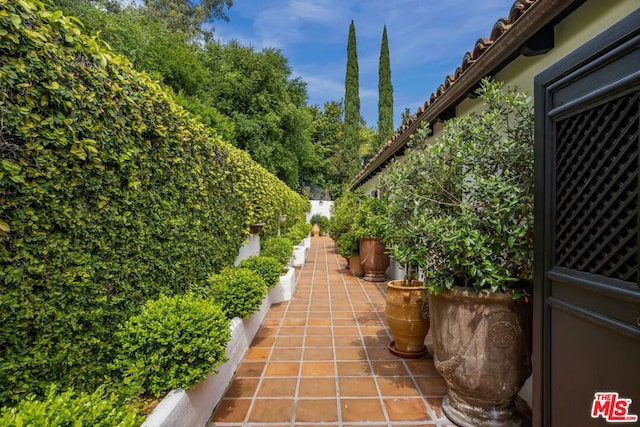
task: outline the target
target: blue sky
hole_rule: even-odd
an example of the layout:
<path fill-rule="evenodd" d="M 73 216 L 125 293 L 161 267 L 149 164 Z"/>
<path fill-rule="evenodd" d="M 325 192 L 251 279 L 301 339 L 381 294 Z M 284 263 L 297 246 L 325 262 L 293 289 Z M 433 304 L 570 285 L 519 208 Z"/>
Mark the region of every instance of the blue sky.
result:
<path fill-rule="evenodd" d="M 288 60 L 294 77 L 301 77 L 307 84 L 309 103 L 323 106 L 326 101 L 343 99 L 346 67 L 346 49 L 349 25 L 353 18 L 356 27 L 357 49 L 359 69 L 361 112 L 368 126 L 377 127 L 378 65 L 383 25 L 387 26 L 390 54 L 392 82 L 394 91 L 394 123 L 396 128 L 400 125 L 402 112 L 408 107 L 413 114 L 460 64 L 465 53 L 472 49 L 477 39 L 488 36 L 495 22 L 500 18 L 507 16 L 514 0 L 234 0 L 234 4 L 228 12 L 229 22 L 215 21 L 215 37 L 224 41 L 235 39 L 258 50 L 267 47 L 279 49 Z"/>

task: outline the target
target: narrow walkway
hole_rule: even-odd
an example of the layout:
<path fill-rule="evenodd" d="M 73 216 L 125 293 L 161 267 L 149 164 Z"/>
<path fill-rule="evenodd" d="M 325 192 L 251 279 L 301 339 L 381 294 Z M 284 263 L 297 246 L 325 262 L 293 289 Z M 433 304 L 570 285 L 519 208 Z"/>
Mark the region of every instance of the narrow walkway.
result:
<path fill-rule="evenodd" d="M 291 301 L 272 306 L 226 393 L 213 414 L 209 426 L 396 426 L 453 425 L 441 414 L 440 403 L 446 391 L 446 385 L 429 358 L 413 360 L 397 358 L 386 349 L 391 337 L 385 322 L 385 284 L 375 284 L 354 278 L 345 268 L 346 262 L 336 253 L 333 241 L 327 237 L 314 237 L 306 264 L 296 271 L 296 291 Z"/>

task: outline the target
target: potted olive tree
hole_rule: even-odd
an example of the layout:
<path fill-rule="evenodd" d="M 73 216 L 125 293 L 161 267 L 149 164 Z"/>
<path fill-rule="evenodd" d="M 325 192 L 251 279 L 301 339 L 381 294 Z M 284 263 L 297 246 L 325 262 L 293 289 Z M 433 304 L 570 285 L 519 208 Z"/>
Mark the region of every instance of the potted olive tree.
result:
<path fill-rule="evenodd" d="M 427 286 L 424 281 L 417 280 L 419 270 L 424 268 L 425 252 L 426 246 L 421 243 L 422 235 L 421 230 L 414 230 L 414 217 L 422 214 L 420 201 L 413 196 L 414 188 L 420 185 L 421 180 L 429 179 L 428 173 L 422 168 L 421 157 L 410 150 L 405 156 L 402 162 L 392 162 L 387 169 L 387 173 L 381 177 L 380 188 L 381 199 L 386 205 L 386 221 L 384 241 L 391 258 L 404 268 L 405 276 L 403 280 L 392 280 L 387 283 L 387 291 L 385 312 L 387 321 L 394 339 L 389 345 L 389 351 L 395 355 L 407 358 L 419 358 L 428 353 L 424 341 L 430 326 L 428 315 Z"/>
<path fill-rule="evenodd" d="M 514 399 L 531 371 L 531 304 L 530 291 L 533 244 L 533 111 L 529 98 L 513 89 L 503 90 L 498 83 L 485 80 L 478 91 L 486 106 L 486 110 L 449 121 L 440 137 L 433 143 L 423 143 L 414 153 L 428 179 L 417 179 L 411 195 L 420 206 L 410 220 L 412 229 L 419 234 L 424 268 L 430 278 L 429 310 L 434 346 L 433 355 L 436 368 L 445 379 L 449 390 L 442 403 L 444 414 L 458 425 L 469 426 L 520 425 L 520 419 L 514 408 Z"/>
<path fill-rule="evenodd" d="M 386 204 L 382 200 L 375 197 L 367 197 L 360 201 L 353 226 L 353 231 L 359 240 L 359 251 L 361 260 L 361 264 L 364 271 L 364 280 L 372 282 L 382 282 L 386 281 L 386 270 L 390 262 L 383 239 L 386 226 Z"/>

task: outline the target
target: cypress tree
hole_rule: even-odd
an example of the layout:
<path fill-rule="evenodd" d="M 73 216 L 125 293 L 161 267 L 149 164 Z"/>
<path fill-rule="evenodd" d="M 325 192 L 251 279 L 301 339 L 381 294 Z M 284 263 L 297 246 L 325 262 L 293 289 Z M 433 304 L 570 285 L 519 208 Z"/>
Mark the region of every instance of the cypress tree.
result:
<path fill-rule="evenodd" d="M 344 174 L 344 179 L 350 179 L 357 173 L 359 165 L 359 156 L 358 151 L 360 143 L 359 138 L 360 110 L 359 85 L 359 72 L 357 56 L 355 26 L 352 19 L 349 30 L 347 53 L 347 60 L 345 84 L 345 90 L 344 109 L 345 107 L 343 158 L 344 165 L 341 168 Z"/>
<path fill-rule="evenodd" d="M 378 146 L 380 146 L 388 141 L 394 135 L 393 118 L 393 91 L 391 78 L 390 60 L 386 24 L 383 31 L 379 62 L 379 81 L 378 88 L 379 92 L 378 107 Z"/>

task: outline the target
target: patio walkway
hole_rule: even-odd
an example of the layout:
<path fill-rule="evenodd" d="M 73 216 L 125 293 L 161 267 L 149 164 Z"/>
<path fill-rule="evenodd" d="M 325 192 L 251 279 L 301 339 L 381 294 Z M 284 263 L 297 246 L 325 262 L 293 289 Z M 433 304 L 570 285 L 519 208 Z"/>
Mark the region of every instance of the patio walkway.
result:
<path fill-rule="evenodd" d="M 226 393 L 213 414 L 209 426 L 394 426 L 453 425 L 441 414 L 440 403 L 446 391 L 446 385 L 429 358 L 410 360 L 394 356 L 386 348 L 391 339 L 385 320 L 385 284 L 374 284 L 355 278 L 345 269 L 346 263 L 336 252 L 333 241 L 327 237 L 314 237 L 305 265 L 296 270 L 296 289 L 293 300 L 272 306 Z"/>

